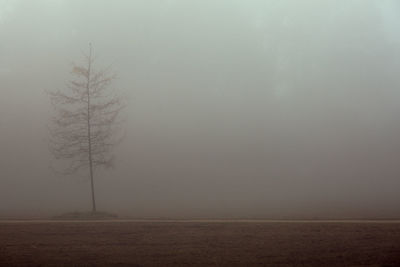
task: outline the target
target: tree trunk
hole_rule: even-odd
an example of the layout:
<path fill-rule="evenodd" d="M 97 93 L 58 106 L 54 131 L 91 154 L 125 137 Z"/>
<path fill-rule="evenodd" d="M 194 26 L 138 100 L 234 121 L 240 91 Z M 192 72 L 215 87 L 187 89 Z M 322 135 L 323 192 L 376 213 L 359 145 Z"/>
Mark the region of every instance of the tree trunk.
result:
<path fill-rule="evenodd" d="M 90 116 L 90 83 L 91 65 L 92 47 L 89 43 L 90 49 L 88 64 L 87 85 L 87 104 L 87 119 L 88 139 L 88 147 L 89 167 L 91 184 L 92 202 L 92 212 L 96 212 L 95 192 L 94 189 L 94 174 L 93 170 L 92 149 L 91 131 Z"/>

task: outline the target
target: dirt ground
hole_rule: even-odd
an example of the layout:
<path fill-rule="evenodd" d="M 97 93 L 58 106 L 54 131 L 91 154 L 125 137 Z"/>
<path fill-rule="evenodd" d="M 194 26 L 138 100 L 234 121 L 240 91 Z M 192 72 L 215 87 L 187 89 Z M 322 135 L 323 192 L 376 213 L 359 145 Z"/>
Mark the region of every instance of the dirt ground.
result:
<path fill-rule="evenodd" d="M 0 266 L 400 266 L 400 223 L 337 223 L 329 222 L 322 223 L 248 222 L 94 222 L 4 223 L 0 224 Z"/>

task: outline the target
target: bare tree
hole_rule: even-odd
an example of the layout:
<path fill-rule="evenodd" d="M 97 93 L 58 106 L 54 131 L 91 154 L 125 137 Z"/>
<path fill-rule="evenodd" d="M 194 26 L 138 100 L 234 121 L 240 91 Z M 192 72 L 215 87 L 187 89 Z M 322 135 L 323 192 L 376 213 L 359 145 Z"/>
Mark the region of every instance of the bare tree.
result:
<path fill-rule="evenodd" d="M 68 165 L 61 171 L 66 174 L 71 174 L 83 169 L 88 169 L 91 185 L 92 207 L 92 211 L 96 213 L 96 208 L 94 178 L 95 168 L 102 166 L 108 168 L 113 166 L 114 158 L 112 154 L 112 149 L 121 139 L 116 133 L 117 127 L 119 123 L 117 119 L 118 115 L 123 107 L 119 98 L 109 86 L 115 78 L 115 74 L 111 73 L 109 68 L 101 70 L 95 70 L 94 61 L 91 44 L 89 44 L 89 54 L 84 54 L 84 61 L 82 65 L 78 65 L 74 64 L 71 73 L 75 77 L 66 84 L 66 90 L 52 92 L 48 92 L 51 102 L 56 110 L 56 114 L 52 119 L 52 124 L 50 128 L 50 149 L 56 160 L 68 160 Z"/>

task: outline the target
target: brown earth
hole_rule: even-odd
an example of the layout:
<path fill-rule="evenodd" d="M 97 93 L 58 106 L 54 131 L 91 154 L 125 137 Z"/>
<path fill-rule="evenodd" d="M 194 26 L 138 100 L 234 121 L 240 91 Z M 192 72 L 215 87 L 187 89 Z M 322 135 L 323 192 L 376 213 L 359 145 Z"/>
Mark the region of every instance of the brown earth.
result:
<path fill-rule="evenodd" d="M 299 222 L 295 223 L 274 222 L 121 222 L 82 222 L 0 223 L 0 266 L 400 266 L 400 223 L 336 223 L 332 222 L 316 223 Z"/>

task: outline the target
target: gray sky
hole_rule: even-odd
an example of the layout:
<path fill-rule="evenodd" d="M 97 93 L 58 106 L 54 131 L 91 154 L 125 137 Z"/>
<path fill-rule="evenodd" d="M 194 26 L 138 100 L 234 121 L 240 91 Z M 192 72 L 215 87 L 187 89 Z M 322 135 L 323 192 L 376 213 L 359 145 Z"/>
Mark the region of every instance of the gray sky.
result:
<path fill-rule="evenodd" d="M 71 176 L 60 176 L 48 169 L 52 159 L 47 146 L 47 128 L 52 112 L 46 90 L 63 89 L 70 76 L 71 62 L 79 62 L 90 41 L 94 45 L 98 67 L 111 65 L 119 76 L 113 85 L 128 105 L 122 115 L 125 119 L 126 137 L 120 146 L 115 149 L 116 169 L 111 171 L 98 171 L 95 179 L 99 209 L 137 217 L 330 217 L 399 216 L 400 160 L 400 81 L 399 77 L 400 7 L 396 0 L 304 0 L 258 0 L 250 1 L 230 0 L 206 1 L 164 0 L 121 1 L 77 0 L 0 0 L 0 216 L 47 214 L 90 209 L 90 188 L 85 171 Z"/>

